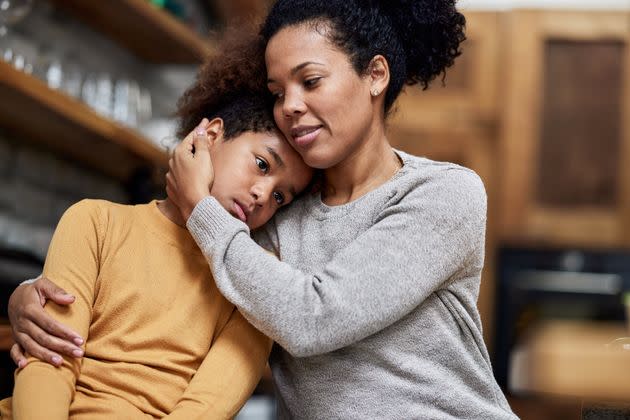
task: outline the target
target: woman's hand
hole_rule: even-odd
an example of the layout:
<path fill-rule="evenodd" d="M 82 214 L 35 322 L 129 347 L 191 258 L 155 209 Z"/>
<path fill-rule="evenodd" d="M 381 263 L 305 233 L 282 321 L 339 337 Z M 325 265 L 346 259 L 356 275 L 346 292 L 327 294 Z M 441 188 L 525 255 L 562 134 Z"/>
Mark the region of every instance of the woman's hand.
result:
<path fill-rule="evenodd" d="M 169 161 L 169 170 L 166 176 L 166 189 L 169 199 L 179 208 L 183 218 L 186 222 L 197 203 L 210 194 L 210 190 L 214 179 L 214 175 L 206 130 L 209 123 L 205 118 L 198 127 L 192 132 L 178 145 Z"/>
<path fill-rule="evenodd" d="M 83 357 L 83 350 L 79 347 L 84 342 L 80 335 L 60 323 L 50 316 L 43 308 L 48 299 L 60 305 L 68 305 L 74 302 L 74 297 L 46 278 L 40 277 L 35 283 L 18 286 L 9 299 L 8 311 L 14 339 L 16 343 L 12 348 L 10 354 L 14 362 L 21 368 L 27 364 L 24 350 L 30 355 L 57 366 L 63 362 L 59 353 L 74 357 Z"/>

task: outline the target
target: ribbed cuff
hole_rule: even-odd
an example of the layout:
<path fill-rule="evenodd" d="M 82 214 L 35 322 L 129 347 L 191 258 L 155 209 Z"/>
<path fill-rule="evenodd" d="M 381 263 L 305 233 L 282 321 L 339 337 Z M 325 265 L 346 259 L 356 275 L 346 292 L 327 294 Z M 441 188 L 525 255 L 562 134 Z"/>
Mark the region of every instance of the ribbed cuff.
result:
<path fill-rule="evenodd" d="M 245 231 L 249 234 L 248 226 L 234 217 L 224 209 L 214 197 L 208 196 L 202 200 L 196 205 L 187 222 L 187 228 L 195 240 L 199 245 L 213 242 L 222 237 L 232 237 L 234 233 L 241 231 Z"/>

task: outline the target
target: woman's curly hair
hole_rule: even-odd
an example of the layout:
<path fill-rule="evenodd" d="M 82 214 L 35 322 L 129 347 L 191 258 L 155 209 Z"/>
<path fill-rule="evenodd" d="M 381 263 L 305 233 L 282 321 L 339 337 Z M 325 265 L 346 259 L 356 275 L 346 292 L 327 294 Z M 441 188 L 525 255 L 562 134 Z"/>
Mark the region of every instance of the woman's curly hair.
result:
<path fill-rule="evenodd" d="M 203 118 L 211 119 L 217 117 L 223 118 L 224 124 L 224 139 L 228 140 L 246 131 L 261 132 L 268 132 L 276 130 L 272 110 L 272 99 L 266 88 L 266 73 L 264 59 L 265 41 L 252 28 L 240 26 L 228 29 L 221 37 L 215 54 L 207 58 L 199 69 L 195 83 L 189 87 L 178 101 L 176 114 L 179 118 L 178 137 L 183 138 L 197 126 Z"/>
<path fill-rule="evenodd" d="M 460 45 L 465 39 L 465 17 L 457 11 L 454 0 L 278 0 L 269 13 L 261 32 L 266 42 L 284 27 L 304 23 L 317 25 L 324 24 L 323 31 L 333 43 L 347 53 L 354 68 L 360 74 L 365 74 L 373 57 L 379 53 L 387 59 L 390 69 L 390 82 L 385 97 L 385 112 L 389 111 L 405 84 L 411 85 L 419 83 L 426 89 L 432 81 L 454 63 L 454 59 L 461 54 Z"/>

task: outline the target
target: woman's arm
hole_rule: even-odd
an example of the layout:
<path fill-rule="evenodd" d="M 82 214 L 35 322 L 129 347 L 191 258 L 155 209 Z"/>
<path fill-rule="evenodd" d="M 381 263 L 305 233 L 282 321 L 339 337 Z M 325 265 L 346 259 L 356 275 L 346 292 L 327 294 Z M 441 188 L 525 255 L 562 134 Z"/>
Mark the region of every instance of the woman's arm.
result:
<path fill-rule="evenodd" d="M 328 263 L 312 273 L 305 273 L 269 255 L 250 238 L 246 226 L 232 217 L 211 197 L 204 198 L 195 208 L 187 224 L 190 231 L 209 261 L 216 283 L 224 296 L 236 305 L 246 318 L 255 326 L 295 356 L 302 357 L 324 353 L 349 345 L 377 332 L 399 320 L 419 305 L 435 290 L 447 287 L 450 279 L 478 276 L 482 263 L 485 226 L 486 196 L 481 180 L 471 171 L 454 168 L 421 183 L 383 211 L 371 227 L 334 255 Z"/>
<path fill-rule="evenodd" d="M 224 419 L 230 419 L 235 416 L 251 394 L 262 376 L 271 348 L 272 342 L 248 323 L 238 311 L 234 310 L 226 325 L 213 343 L 206 357 L 174 409 L 166 418 L 171 420 L 180 419 L 184 420 L 201 418 Z"/>
<path fill-rule="evenodd" d="M 46 309 L 54 319 L 68 325 L 82 335 L 87 336 L 91 318 L 95 282 L 98 275 L 98 264 L 99 260 L 98 239 L 99 225 L 95 207 L 84 201 L 73 206 L 67 210 L 58 225 L 49 248 L 43 274 L 56 278 L 60 286 L 76 295 L 76 300 L 71 307 L 66 307 L 50 302 L 46 305 Z M 76 379 L 80 372 L 81 360 L 76 358 L 65 358 L 59 368 L 32 357 L 24 368 L 17 371 L 13 396 L 13 413 L 15 418 L 44 418 L 51 419 L 68 417 L 69 406 L 74 395 Z"/>

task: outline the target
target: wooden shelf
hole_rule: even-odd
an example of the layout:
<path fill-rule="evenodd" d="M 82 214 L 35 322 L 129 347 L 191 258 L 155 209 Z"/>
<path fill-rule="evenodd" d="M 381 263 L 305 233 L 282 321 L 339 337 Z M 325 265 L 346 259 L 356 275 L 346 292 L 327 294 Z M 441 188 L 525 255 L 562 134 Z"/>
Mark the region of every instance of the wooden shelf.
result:
<path fill-rule="evenodd" d="M 211 43 L 199 36 L 184 24 L 166 12 L 155 7 L 146 0 L 115 0 L 99 1 L 71 0 L 49 0 L 57 6 L 82 20 L 86 23 L 115 41 L 141 58 L 154 63 L 166 63 L 189 64 L 201 62 L 206 55 L 212 52 Z"/>
<path fill-rule="evenodd" d="M 144 166 L 166 166 L 168 159 L 167 153 L 135 131 L 99 115 L 87 106 L 64 94 L 50 89 L 42 81 L 16 70 L 8 64 L 0 61 L 0 127 L 21 141 L 35 143 L 105 174 L 124 181 L 138 168 Z"/>

